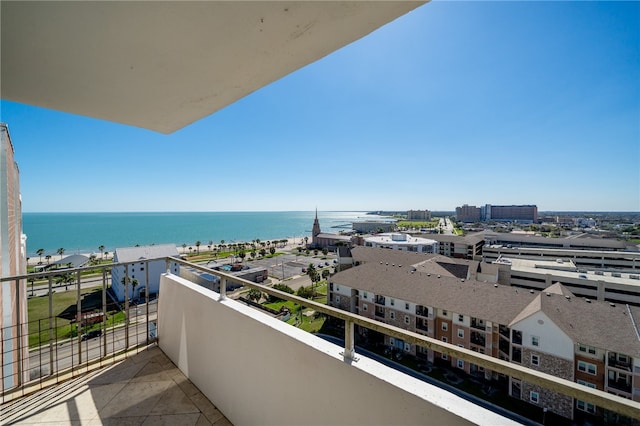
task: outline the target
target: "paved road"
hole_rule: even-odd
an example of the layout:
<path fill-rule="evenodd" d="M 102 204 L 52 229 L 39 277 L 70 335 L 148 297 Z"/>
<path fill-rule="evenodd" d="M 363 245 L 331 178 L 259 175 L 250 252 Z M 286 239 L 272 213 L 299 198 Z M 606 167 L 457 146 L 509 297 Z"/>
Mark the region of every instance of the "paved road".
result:
<path fill-rule="evenodd" d="M 89 360 L 96 360 L 104 356 L 124 349 L 126 345 L 126 331 L 123 324 L 114 329 L 110 329 L 102 336 L 83 341 L 76 338 L 59 341 L 52 345 L 46 344 L 39 348 L 30 350 L 29 363 L 30 376 L 33 380 L 42 374 L 49 374 L 52 367 L 54 372 L 59 371 Z M 146 315 L 146 304 L 130 308 L 129 347 L 146 341 L 147 332 Z M 157 302 L 151 302 L 149 306 L 149 321 L 154 324 L 149 326 L 152 337 L 155 330 L 155 321 L 157 317 Z"/>

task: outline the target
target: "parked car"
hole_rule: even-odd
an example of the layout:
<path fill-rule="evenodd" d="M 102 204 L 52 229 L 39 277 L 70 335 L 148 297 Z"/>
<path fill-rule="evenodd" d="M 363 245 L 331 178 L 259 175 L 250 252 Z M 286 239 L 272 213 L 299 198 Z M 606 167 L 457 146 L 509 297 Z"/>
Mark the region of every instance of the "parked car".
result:
<path fill-rule="evenodd" d="M 84 334 L 82 334 L 81 339 L 83 341 L 88 340 L 93 338 L 98 337 L 102 335 L 102 329 L 96 329 Z"/>

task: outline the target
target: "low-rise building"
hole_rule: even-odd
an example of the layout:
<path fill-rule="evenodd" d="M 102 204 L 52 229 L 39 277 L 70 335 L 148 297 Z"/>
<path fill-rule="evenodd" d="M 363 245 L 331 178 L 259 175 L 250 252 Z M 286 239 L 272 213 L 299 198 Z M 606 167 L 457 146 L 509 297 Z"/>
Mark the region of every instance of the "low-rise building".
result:
<path fill-rule="evenodd" d="M 327 304 L 440 340 L 628 398 L 640 402 L 640 337 L 638 333 L 640 308 L 577 297 L 563 285 L 556 283 L 547 286 L 542 292 L 497 284 L 499 272 L 494 265 L 439 256 L 363 247 L 357 247 L 351 250 L 355 266 L 331 277 Z M 387 336 L 380 336 L 365 329 L 358 329 L 358 335 L 366 341 L 383 343 L 392 350 L 461 371 L 502 388 L 512 396 L 568 418 L 597 423 L 606 420 L 607 413 L 595 406 L 522 381 L 501 376 L 478 366 Z"/>
<path fill-rule="evenodd" d="M 125 292 L 129 299 L 144 299 L 148 292 L 149 296 L 157 295 L 159 288 L 160 276 L 168 270 L 164 257 L 179 257 L 177 247 L 173 244 L 165 244 L 163 245 L 155 245 L 121 248 L 117 248 L 114 252 L 114 263 L 124 263 L 128 265 L 117 265 L 112 268 L 112 283 L 111 288 L 116 299 L 121 302 L 125 300 Z M 179 275 L 179 267 L 178 263 L 172 263 L 171 268 L 172 273 Z M 147 260 L 157 258 L 163 259 L 152 261 Z M 127 285 L 128 291 L 125 291 L 125 282 Z"/>
<path fill-rule="evenodd" d="M 374 247 L 422 253 L 437 253 L 438 249 L 438 242 L 434 240 L 420 237 L 416 237 L 408 234 L 400 233 L 383 233 L 363 238 L 365 247 Z"/>

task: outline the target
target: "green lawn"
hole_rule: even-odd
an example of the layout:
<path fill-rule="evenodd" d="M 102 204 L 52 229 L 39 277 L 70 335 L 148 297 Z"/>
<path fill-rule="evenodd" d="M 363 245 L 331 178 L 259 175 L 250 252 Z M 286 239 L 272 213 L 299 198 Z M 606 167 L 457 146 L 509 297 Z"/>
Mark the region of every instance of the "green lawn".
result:
<path fill-rule="evenodd" d="M 52 297 L 53 317 L 51 325 L 53 333 L 53 340 L 60 340 L 77 336 L 75 321 L 77 291 L 55 292 Z M 49 343 L 49 296 L 32 297 L 28 301 L 28 318 L 29 346 L 34 347 Z M 82 290 L 82 310 L 102 310 L 102 286 Z M 111 327 L 124 321 L 124 313 L 119 311 L 116 304 L 107 304 L 107 326 Z M 86 332 L 93 329 L 101 327 L 101 324 L 95 324 L 81 331 Z"/>
<path fill-rule="evenodd" d="M 311 312 L 312 310 L 303 306 L 301 310 L 300 305 L 290 301 L 280 301 L 272 303 L 264 303 L 264 305 L 275 310 L 279 310 L 283 307 L 288 308 L 291 314 L 291 318 L 286 322 L 292 325 L 296 326 L 308 332 L 315 333 L 319 331 L 322 327 L 326 318 L 325 316 L 317 312 L 310 315 L 305 315 L 304 312 Z M 315 287 L 317 295 L 314 301 L 319 303 L 326 304 L 327 297 L 326 295 L 327 285 L 326 280 L 322 281 Z"/>

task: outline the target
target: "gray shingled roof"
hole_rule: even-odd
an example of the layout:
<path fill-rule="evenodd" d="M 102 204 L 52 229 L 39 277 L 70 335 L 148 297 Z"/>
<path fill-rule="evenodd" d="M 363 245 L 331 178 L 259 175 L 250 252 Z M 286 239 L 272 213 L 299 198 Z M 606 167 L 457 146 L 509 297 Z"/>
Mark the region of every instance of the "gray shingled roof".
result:
<path fill-rule="evenodd" d="M 175 244 L 165 244 L 163 245 L 154 245 L 134 247 L 118 248 L 115 250 L 114 257 L 114 262 L 132 262 L 145 259 L 150 259 L 170 256 L 178 258 L 179 254 Z"/>
<path fill-rule="evenodd" d="M 519 288 L 456 278 L 440 265 L 448 260 L 451 265 L 461 265 L 462 260 L 433 255 L 422 255 L 394 250 L 356 247 L 353 251 L 356 258 L 369 260 L 358 266 L 338 273 L 331 278 L 331 282 L 359 290 L 472 316 L 506 325 L 515 323 L 541 310 L 576 342 L 600 348 L 604 348 L 636 357 L 640 357 L 640 340 L 635 327 L 640 326 L 640 308 L 595 301 L 588 302 L 575 296 L 567 289 L 557 282 L 542 292 L 533 292 Z M 382 254 L 387 254 L 388 261 L 379 262 Z M 411 262 L 421 258 L 422 262 L 412 266 Z M 472 267 L 478 263 L 465 261 Z"/>
<path fill-rule="evenodd" d="M 343 285 L 353 288 L 424 305 L 431 306 L 508 325 L 514 317 L 532 301 L 535 295 L 526 290 L 507 286 L 496 286 L 492 284 L 446 276 L 417 271 L 412 273 L 413 266 L 395 266 L 370 262 L 335 274 L 331 279 L 334 284 Z"/>

